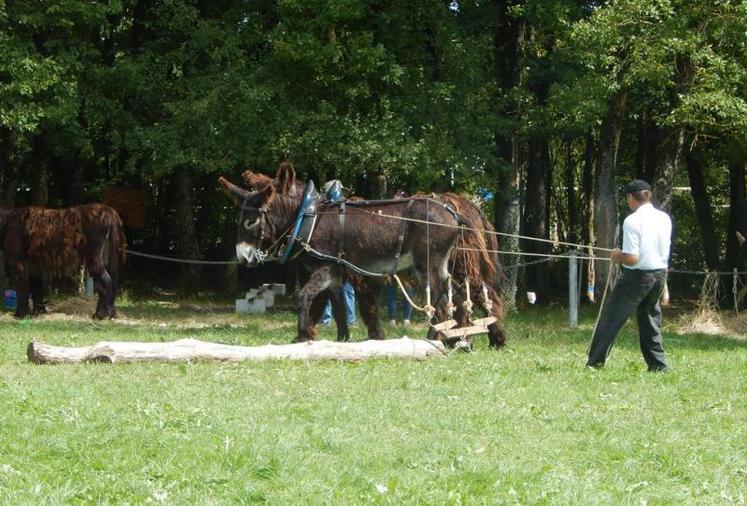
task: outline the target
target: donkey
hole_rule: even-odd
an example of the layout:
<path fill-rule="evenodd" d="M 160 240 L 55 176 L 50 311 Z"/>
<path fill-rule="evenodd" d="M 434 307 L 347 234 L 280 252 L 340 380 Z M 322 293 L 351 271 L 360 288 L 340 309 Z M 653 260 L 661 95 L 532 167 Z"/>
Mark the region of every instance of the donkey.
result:
<path fill-rule="evenodd" d="M 378 285 L 373 279 L 348 271 L 346 276 L 354 289 L 361 317 L 368 331 L 368 338 L 377 340 L 384 339 L 385 335 L 379 320 L 377 303 Z M 249 189 L 254 191 L 262 189 L 272 184 L 277 192 L 294 195 L 301 195 L 304 188 L 304 183 L 296 179 L 295 169 L 290 162 L 284 161 L 279 166 L 278 173 L 283 174 L 281 178 L 273 178 L 263 174 L 247 170 L 242 173 L 242 177 Z M 350 333 L 342 293 L 340 289 L 334 287 L 323 291 L 312 301 L 309 314 L 310 322 L 312 326 L 321 319 L 325 303 L 330 300 L 332 304 L 332 314 L 336 324 L 338 341 L 350 341 Z"/>
<path fill-rule="evenodd" d="M 493 226 L 476 205 L 464 197 L 454 193 L 438 194 L 438 198 L 452 207 L 460 214 L 469 230 L 460 235 L 452 256 L 454 279 L 469 280 L 471 296 L 475 297 L 482 307 L 498 320 L 488 326 L 488 340 L 490 346 L 497 349 L 505 346 L 506 336 L 502 324 L 504 317 L 503 302 L 499 295 L 501 284 L 505 278 L 498 255 L 498 247 L 497 235 Z M 461 286 L 456 298 L 456 306 L 455 319 L 458 323 L 457 328 L 468 326 L 468 314 L 464 304 L 467 300 L 465 287 Z"/>
<path fill-rule="evenodd" d="M 117 313 L 114 305 L 120 268 L 125 262 L 126 241 L 119 216 L 115 210 L 102 204 L 90 204 L 63 209 L 49 209 L 38 207 L 22 207 L 0 211 L 0 248 L 4 251 L 6 272 L 13 280 L 17 296 L 16 318 L 23 318 L 31 314 L 45 313 L 42 274 L 65 274 L 83 263 L 95 282 L 95 289 L 99 296 L 93 319 L 115 318 Z M 33 311 L 29 304 L 29 293 L 33 303 Z"/>
<path fill-rule="evenodd" d="M 448 261 L 460 233 L 461 217 L 443 202 L 427 197 L 385 201 L 368 201 L 333 204 L 320 202 L 312 184 L 307 182 L 303 196 L 294 191 L 295 175 L 281 168 L 275 178 L 284 191 L 278 192 L 273 184 L 251 193 L 220 177 L 219 181 L 224 190 L 239 208 L 239 230 L 236 249 L 239 261 L 250 266 L 258 264 L 272 255 L 272 259 L 298 257 L 311 273 L 310 279 L 298 294 L 298 332 L 295 341 L 306 341 L 315 338 L 315 329 L 309 313 L 312 300 L 326 288 L 342 286 L 348 268 L 362 275 L 373 276 L 413 268 L 420 283 L 432 289 L 433 315 L 438 321 L 444 319 L 446 303 L 445 288 L 448 277 Z M 431 330 L 429 334 L 432 338 L 436 334 Z"/>

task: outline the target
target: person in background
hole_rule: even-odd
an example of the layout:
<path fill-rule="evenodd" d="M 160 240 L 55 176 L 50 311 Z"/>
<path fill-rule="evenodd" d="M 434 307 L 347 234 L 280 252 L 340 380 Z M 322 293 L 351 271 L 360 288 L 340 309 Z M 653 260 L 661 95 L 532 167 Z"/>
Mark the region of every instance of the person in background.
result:
<path fill-rule="evenodd" d="M 643 180 L 634 180 L 625 187 L 627 203 L 632 212 L 623 222 L 623 249 L 614 248 L 610 257 L 611 261 L 622 264 L 621 274 L 603 308 L 589 348 L 587 367 L 599 368 L 604 365 L 617 335 L 629 316 L 636 312 L 641 352 L 651 372 L 665 372 L 669 369 L 665 356 L 661 331 L 661 310 L 660 299 L 665 286 L 670 252 L 672 225 L 669 215 L 655 208 L 651 203 L 651 186 Z"/>
<path fill-rule="evenodd" d="M 397 293 L 399 289 L 394 278 L 390 277 L 388 283 L 386 284 L 385 293 L 389 322 L 392 326 L 397 324 Z M 412 306 L 404 295 L 402 298 L 402 324 L 409 325 L 411 320 Z M 400 199 L 407 198 L 408 194 L 403 189 L 397 189 L 393 195 L 393 199 Z M 405 285 L 407 293 L 412 298 L 415 291 L 410 287 Z"/>
<path fill-rule="evenodd" d="M 353 326 L 357 324 L 355 304 L 355 293 L 353 288 L 349 281 L 345 281 L 342 286 L 342 293 L 345 305 L 348 325 Z M 331 300 L 327 300 L 323 312 L 320 322 L 321 324 L 326 325 L 330 324 L 332 320 L 332 307 Z"/>
<path fill-rule="evenodd" d="M 392 325 L 396 325 L 397 321 L 397 297 L 399 288 L 395 280 L 390 277 L 386 287 L 386 302 L 388 313 L 389 323 Z M 403 325 L 411 325 L 412 306 L 404 295 L 402 298 L 402 321 Z M 405 286 L 408 295 L 412 298 L 414 295 L 414 291 L 410 286 Z"/>

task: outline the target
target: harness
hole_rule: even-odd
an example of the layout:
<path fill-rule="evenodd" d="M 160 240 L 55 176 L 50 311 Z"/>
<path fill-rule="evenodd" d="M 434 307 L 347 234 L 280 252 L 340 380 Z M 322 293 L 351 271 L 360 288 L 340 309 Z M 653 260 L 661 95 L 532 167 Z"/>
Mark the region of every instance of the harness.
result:
<path fill-rule="evenodd" d="M 320 199 L 320 195 L 315 188 L 314 181 L 310 180 L 306 183 L 302 197 L 302 202 L 291 233 L 288 238 L 284 252 L 280 260 L 280 264 L 285 264 L 300 253 L 302 249 L 297 249 L 293 255 L 297 239 L 307 243 L 310 241 L 317 219 L 317 210 Z M 305 237 L 305 241 L 301 238 Z"/>
<path fill-rule="evenodd" d="M 396 247 L 391 268 L 384 272 L 377 273 L 368 271 L 359 267 L 345 259 L 345 215 L 346 207 L 363 208 L 371 206 L 392 205 L 405 205 L 405 210 L 409 210 L 416 200 L 426 199 L 444 208 L 451 213 L 459 224 L 463 224 L 464 220 L 451 206 L 431 197 L 411 197 L 402 199 L 345 201 L 342 192 L 342 183 L 337 179 L 324 184 L 324 197 L 317 191 L 313 182 L 309 180 L 305 185 L 299 209 L 290 234 L 279 262 L 284 264 L 298 256 L 302 251 L 306 251 L 309 255 L 318 259 L 338 263 L 359 274 L 377 277 L 394 274 L 399 270 L 402 250 L 409 224 L 408 220 L 400 220 Z M 338 233 L 336 254 L 325 253 L 313 248 L 310 244 L 317 222 L 319 209 L 323 201 L 329 202 L 329 209 L 337 207 L 338 211 Z"/>

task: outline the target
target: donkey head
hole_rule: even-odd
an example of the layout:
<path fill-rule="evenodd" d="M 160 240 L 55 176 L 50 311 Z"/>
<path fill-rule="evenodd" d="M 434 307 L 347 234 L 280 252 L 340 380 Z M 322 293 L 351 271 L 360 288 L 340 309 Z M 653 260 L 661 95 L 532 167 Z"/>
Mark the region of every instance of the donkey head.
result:
<path fill-rule="evenodd" d="M 268 247 L 274 240 L 274 228 L 271 221 L 268 217 L 268 211 L 275 195 L 274 185 L 268 185 L 261 190 L 251 192 L 243 189 L 231 183 L 221 176 L 219 181 L 224 191 L 234 202 L 239 207 L 237 220 L 238 228 L 236 247 L 237 260 L 250 266 L 261 263 L 267 254 L 262 249 Z"/>

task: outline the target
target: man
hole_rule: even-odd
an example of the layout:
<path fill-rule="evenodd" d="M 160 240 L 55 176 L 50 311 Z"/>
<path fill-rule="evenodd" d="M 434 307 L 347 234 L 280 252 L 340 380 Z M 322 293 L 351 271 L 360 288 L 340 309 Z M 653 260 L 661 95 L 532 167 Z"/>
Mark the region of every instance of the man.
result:
<path fill-rule="evenodd" d="M 610 258 L 612 262 L 623 264 L 622 272 L 605 305 L 589 349 L 587 367 L 599 368 L 603 366 L 618 333 L 630 315 L 636 313 L 639 331 L 640 348 L 649 370 L 663 372 L 668 370 L 663 348 L 661 330 L 661 306 L 659 300 L 665 285 L 670 249 L 672 225 L 670 217 L 665 213 L 654 208 L 651 202 L 651 186 L 643 180 L 634 180 L 624 188 L 628 206 L 633 212 L 623 222 L 623 247 L 612 251 Z"/>

